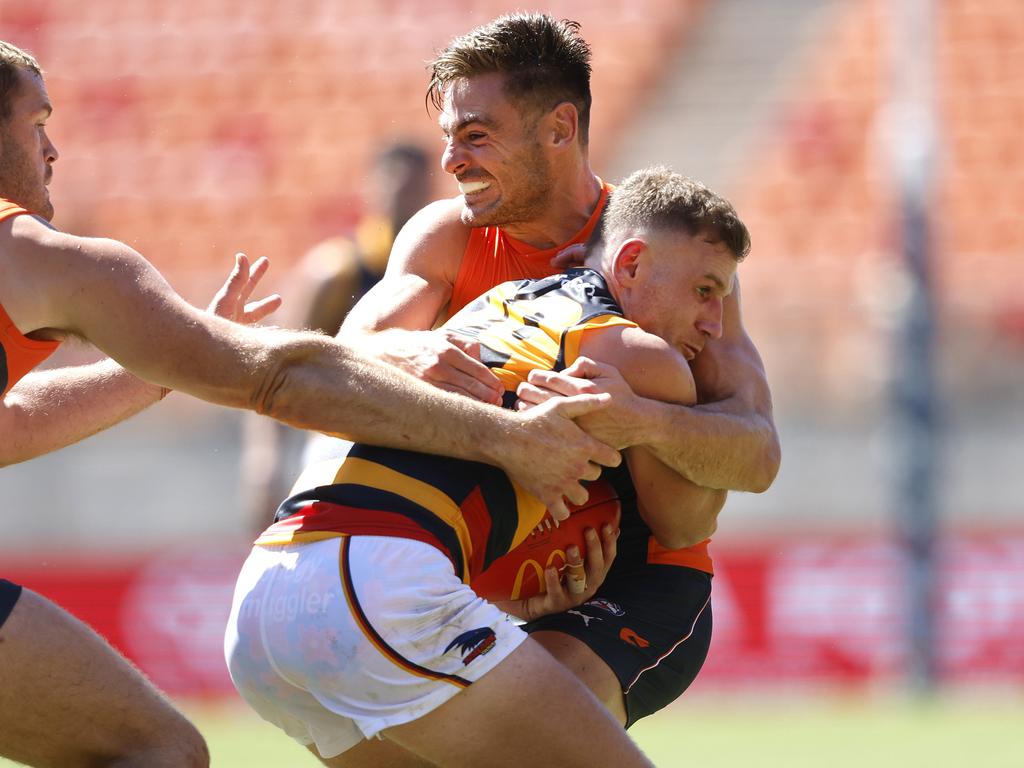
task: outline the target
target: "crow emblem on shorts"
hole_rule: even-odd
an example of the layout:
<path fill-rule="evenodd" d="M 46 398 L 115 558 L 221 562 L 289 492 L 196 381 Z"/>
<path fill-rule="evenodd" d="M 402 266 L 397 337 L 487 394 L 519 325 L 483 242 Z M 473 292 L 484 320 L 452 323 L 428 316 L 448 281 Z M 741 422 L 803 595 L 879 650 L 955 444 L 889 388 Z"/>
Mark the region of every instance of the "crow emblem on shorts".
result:
<path fill-rule="evenodd" d="M 463 664 L 467 665 L 476 658 L 489 652 L 496 645 L 496 636 L 493 630 L 487 626 L 465 632 L 454 639 L 445 649 L 445 653 L 455 648 L 459 649 L 463 658 Z"/>

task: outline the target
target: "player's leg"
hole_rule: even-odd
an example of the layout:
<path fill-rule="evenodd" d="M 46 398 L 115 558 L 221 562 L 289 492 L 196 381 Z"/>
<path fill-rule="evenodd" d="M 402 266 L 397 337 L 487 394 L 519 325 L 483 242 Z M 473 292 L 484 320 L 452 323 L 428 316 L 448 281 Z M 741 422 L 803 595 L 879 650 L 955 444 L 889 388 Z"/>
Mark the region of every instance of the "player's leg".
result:
<path fill-rule="evenodd" d="M 625 725 L 627 717 L 622 687 L 617 676 L 605 661 L 598 654 L 582 641 L 568 634 L 557 631 L 537 631 L 530 636 L 538 642 L 560 663 L 589 689 L 605 706 L 620 725 Z"/>
<path fill-rule="evenodd" d="M 572 675 L 535 643 L 528 641 L 482 678 L 423 718 L 383 731 L 384 739 L 369 739 L 323 764 L 332 768 L 429 768 L 433 766 L 499 766 L 545 765 L 601 767 L 650 765 L 635 745 Z M 621 701 L 621 694 L 616 681 L 614 689 Z"/>
<path fill-rule="evenodd" d="M 652 714 L 678 698 L 694 680 L 704 663 L 710 644 L 712 625 L 710 600 L 712 576 L 690 568 L 653 564 L 626 571 L 613 571 L 592 599 L 574 609 L 530 622 L 523 627 L 581 680 L 627 728 L 641 718 Z"/>
<path fill-rule="evenodd" d="M 518 768 L 523 765 L 555 765 L 565 768 L 653 766 L 608 712 L 580 682 L 535 641 L 527 640 L 484 676 L 434 710 L 417 720 L 385 730 L 386 737 L 445 768 L 483 766 Z"/>
<path fill-rule="evenodd" d="M 539 641 L 565 667 L 594 693 L 621 724 L 627 723 L 626 700 L 630 699 L 631 723 L 657 711 L 678 697 L 690 685 L 703 663 L 711 635 L 711 612 L 709 604 L 701 613 L 684 643 L 679 644 L 653 669 L 634 682 L 628 697 L 623 694 L 623 684 L 605 660 L 585 643 L 567 632 L 551 630 L 534 632 L 531 637 Z M 394 768 L 429 768 L 433 764 L 386 740 L 370 739 L 335 759 L 322 761 L 332 768 L 373 768 L 384 765 Z M 612 656 L 608 656 L 624 674 L 634 675 L 637 664 L 628 654 Z"/>
<path fill-rule="evenodd" d="M 117 766 L 121 768 L 204 768 L 210 763 L 205 743 L 198 731 L 129 663 L 92 630 L 59 607 L 27 589 L 23 590 L 0 633 L 0 755 L 34 766 L 68 768 L 79 766 Z"/>
<path fill-rule="evenodd" d="M 614 672 L 597 654 L 581 641 L 565 633 L 555 631 L 535 632 L 531 637 L 545 647 L 567 670 L 590 690 L 619 722 L 620 726 L 626 724 L 626 713 L 622 688 Z M 365 741 L 334 759 L 322 759 L 323 764 L 332 768 L 377 768 L 382 765 L 391 768 L 429 768 L 436 764 L 418 756 L 386 738 L 375 739 Z M 310 750 L 319 756 L 312 745 Z"/>
<path fill-rule="evenodd" d="M 530 764 L 644 766 L 650 765 L 609 714 L 578 681 L 492 605 L 480 599 L 454 575 L 451 563 L 437 548 L 421 542 L 387 537 L 360 536 L 254 550 L 240 575 L 226 640 L 226 653 L 232 678 L 242 695 L 263 716 L 304 745 L 312 745 L 334 766 L 386 765 L 378 733 L 437 765 L 494 766 Z"/>
<path fill-rule="evenodd" d="M 241 696 L 264 718 L 304 746 L 325 765 L 352 768 L 433 768 L 433 764 L 382 738 L 367 737 L 356 722 L 345 714 L 347 707 L 341 700 L 373 688 L 372 683 L 365 686 L 359 672 L 371 664 L 352 657 L 365 640 L 348 633 L 342 605 L 346 602 L 339 581 L 339 538 L 305 545 L 253 548 L 239 576 L 225 638 L 225 653 L 229 672 Z M 366 649 L 372 661 L 379 653 L 371 644 Z M 401 547 L 401 538 L 389 541 Z"/>

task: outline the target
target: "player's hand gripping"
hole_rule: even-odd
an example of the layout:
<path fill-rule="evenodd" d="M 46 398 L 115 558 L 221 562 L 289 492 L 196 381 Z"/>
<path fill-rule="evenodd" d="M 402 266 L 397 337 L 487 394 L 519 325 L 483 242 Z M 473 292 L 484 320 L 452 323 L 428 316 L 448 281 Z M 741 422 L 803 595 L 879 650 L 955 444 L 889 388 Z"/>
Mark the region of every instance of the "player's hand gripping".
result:
<path fill-rule="evenodd" d="M 500 404 L 502 400 L 503 388 L 497 377 L 481 362 L 478 342 L 444 329 L 429 331 L 413 331 L 394 329 L 386 332 L 388 341 L 386 350 L 376 352 L 378 358 L 405 371 L 418 378 L 441 389 L 468 396 L 485 403 Z"/>
<path fill-rule="evenodd" d="M 569 547 L 566 553 L 567 563 L 561 570 L 553 566 L 546 568 L 544 574 L 546 592 L 521 600 L 497 602 L 498 607 L 510 614 L 528 621 L 547 615 L 563 612 L 580 605 L 592 598 L 604 581 L 617 553 L 617 541 L 619 534 L 618 519 L 615 527 L 604 525 L 600 536 L 591 528 L 587 528 L 584 533 L 587 551 L 585 562 L 581 559 L 579 549 L 575 546 Z M 580 591 L 574 591 L 569 572 L 572 566 L 583 568 L 586 575 Z"/>
<path fill-rule="evenodd" d="M 575 504 L 584 504 L 589 495 L 581 480 L 596 480 L 604 466 L 619 466 L 622 457 L 617 451 L 590 436 L 573 421 L 597 413 L 609 404 L 609 396 L 602 394 L 553 399 L 523 413 L 518 421 L 521 428 L 512 430 L 501 439 L 496 436 L 494 460 L 509 474 L 511 479 L 538 498 L 556 521 L 564 520 L 570 515 L 564 499 Z"/>
<path fill-rule="evenodd" d="M 245 324 L 254 324 L 278 309 L 283 301 L 276 293 L 260 300 L 246 303 L 269 267 L 269 261 L 263 256 L 250 265 L 248 257 L 239 252 L 235 257 L 235 264 L 232 271 L 209 305 L 207 311 L 226 319 Z"/>
<path fill-rule="evenodd" d="M 554 398 L 584 395 L 604 394 L 610 398 L 611 406 L 586 414 L 578 419 L 578 423 L 592 436 L 618 449 L 635 444 L 633 408 L 638 407 L 639 398 L 615 367 L 580 356 L 572 365 L 560 372 L 535 370 L 530 373 L 527 382 L 519 385 L 515 407 L 520 411 L 527 411 Z"/>

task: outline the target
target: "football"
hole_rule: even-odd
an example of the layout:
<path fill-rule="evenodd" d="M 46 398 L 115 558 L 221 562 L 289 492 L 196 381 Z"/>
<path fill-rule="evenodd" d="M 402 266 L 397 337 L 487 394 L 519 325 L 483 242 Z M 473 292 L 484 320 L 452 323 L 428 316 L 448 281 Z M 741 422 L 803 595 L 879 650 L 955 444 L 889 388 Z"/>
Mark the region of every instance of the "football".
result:
<path fill-rule="evenodd" d="M 492 602 L 525 599 L 546 591 L 543 575 L 544 569 L 550 565 L 560 568 L 566 563 L 566 549 L 573 544 L 577 545 L 584 560 L 586 555 L 585 528 L 591 528 L 599 532 L 604 524 L 618 525 L 620 505 L 613 487 L 605 481 L 599 480 L 588 485 L 589 497 L 587 502 L 579 506 L 569 505 L 570 516 L 556 527 L 549 516 L 517 547 L 497 560 L 483 573 L 471 582 L 471 586 L 478 595 Z"/>

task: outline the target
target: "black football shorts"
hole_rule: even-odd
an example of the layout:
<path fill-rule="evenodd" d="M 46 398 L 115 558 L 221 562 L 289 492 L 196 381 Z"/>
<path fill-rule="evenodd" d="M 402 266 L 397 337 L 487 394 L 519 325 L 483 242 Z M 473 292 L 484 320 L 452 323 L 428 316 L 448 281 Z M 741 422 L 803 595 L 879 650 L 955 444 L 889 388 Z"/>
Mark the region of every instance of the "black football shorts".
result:
<path fill-rule="evenodd" d="M 660 710 L 680 696 L 697 676 L 707 656 L 712 632 L 711 575 L 698 570 L 677 566 L 648 564 L 620 570 L 614 567 L 594 597 L 579 607 L 563 613 L 543 617 L 522 626 L 527 631 L 559 631 L 575 637 L 592 649 L 616 674 L 624 694 L 627 716 L 627 728 L 640 719 Z"/>

